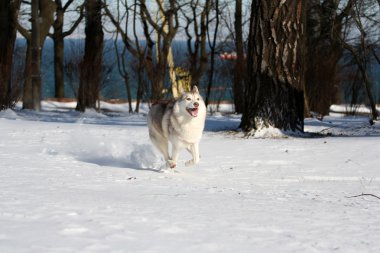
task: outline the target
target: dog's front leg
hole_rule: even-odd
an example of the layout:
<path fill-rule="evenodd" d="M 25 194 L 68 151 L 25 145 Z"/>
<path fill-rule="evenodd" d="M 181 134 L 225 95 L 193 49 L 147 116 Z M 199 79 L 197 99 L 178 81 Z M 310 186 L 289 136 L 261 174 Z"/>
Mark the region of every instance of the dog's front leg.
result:
<path fill-rule="evenodd" d="M 170 168 L 175 168 L 176 166 L 178 157 L 181 149 L 181 145 L 175 144 L 173 144 L 172 147 L 172 155 L 170 160 L 168 160 L 168 164 Z"/>
<path fill-rule="evenodd" d="M 199 154 L 199 144 L 197 143 L 193 144 L 192 144 L 186 149 L 192 154 L 193 158 L 193 159 L 186 162 L 185 165 L 186 166 L 190 166 L 199 163 L 200 159 Z"/>

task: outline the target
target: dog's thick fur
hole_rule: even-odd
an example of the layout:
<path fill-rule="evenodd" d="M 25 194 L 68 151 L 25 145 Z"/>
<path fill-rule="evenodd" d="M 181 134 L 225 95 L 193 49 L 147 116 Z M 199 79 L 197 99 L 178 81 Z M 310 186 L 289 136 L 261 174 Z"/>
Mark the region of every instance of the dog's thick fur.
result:
<path fill-rule="evenodd" d="M 163 155 L 169 168 L 175 168 L 180 151 L 185 148 L 189 151 L 193 158 L 185 163 L 186 166 L 197 164 L 200 160 L 199 151 L 199 145 L 204 127 L 206 116 L 206 107 L 201 96 L 200 95 L 196 86 L 194 86 L 191 92 L 182 93 L 178 99 L 170 101 L 156 103 L 152 105 L 148 117 L 149 135 L 152 142 Z M 170 156 L 169 149 L 169 142 L 171 143 L 172 151 Z"/>

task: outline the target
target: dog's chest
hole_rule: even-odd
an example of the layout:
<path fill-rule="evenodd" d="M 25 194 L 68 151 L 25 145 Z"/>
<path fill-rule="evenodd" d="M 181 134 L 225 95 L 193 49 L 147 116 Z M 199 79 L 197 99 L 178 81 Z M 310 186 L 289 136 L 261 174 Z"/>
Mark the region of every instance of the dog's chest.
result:
<path fill-rule="evenodd" d="M 200 141 L 204 126 L 204 122 L 197 120 L 193 120 L 189 122 L 187 122 L 181 123 L 174 119 L 172 119 L 169 126 L 169 138 L 172 139 L 178 139 L 188 143 L 195 143 Z"/>

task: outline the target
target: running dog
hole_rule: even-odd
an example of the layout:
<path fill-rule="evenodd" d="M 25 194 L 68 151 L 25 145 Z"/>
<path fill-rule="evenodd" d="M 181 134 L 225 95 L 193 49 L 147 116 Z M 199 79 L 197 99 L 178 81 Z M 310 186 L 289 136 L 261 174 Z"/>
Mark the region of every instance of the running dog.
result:
<path fill-rule="evenodd" d="M 155 147 L 163 154 L 167 167 L 174 168 L 176 167 L 179 154 L 182 149 L 185 148 L 189 151 L 193 158 L 185 163 L 186 166 L 190 166 L 198 163 L 200 159 L 199 150 L 199 143 L 201 139 L 206 117 L 206 107 L 199 93 L 198 89 L 195 85 L 190 92 L 182 92 L 181 96 L 177 99 L 153 104 L 149 112 L 148 117 L 149 136 Z M 169 151 L 169 143 L 170 141 L 172 151 L 170 155 Z"/>

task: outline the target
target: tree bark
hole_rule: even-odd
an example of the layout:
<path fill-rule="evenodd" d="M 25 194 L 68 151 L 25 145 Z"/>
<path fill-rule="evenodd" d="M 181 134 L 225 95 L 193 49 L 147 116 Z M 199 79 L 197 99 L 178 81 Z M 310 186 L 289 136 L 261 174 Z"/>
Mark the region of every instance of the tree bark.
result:
<path fill-rule="evenodd" d="M 206 107 L 209 105 L 210 101 L 211 90 L 213 83 L 215 68 L 215 54 L 217 42 L 217 35 L 219 30 L 220 20 L 220 10 L 219 1 L 217 0 L 214 2 L 215 14 L 215 27 L 213 33 L 212 42 L 209 35 L 209 39 L 210 55 L 211 55 L 210 62 L 209 75 L 206 94 L 206 98 L 205 101 Z M 207 23 L 210 23 L 209 16 L 207 19 Z M 210 29 L 206 29 L 208 34 L 210 33 Z"/>
<path fill-rule="evenodd" d="M 235 20 L 234 24 L 235 30 L 235 43 L 237 58 L 235 64 L 234 78 L 233 91 L 234 97 L 235 113 L 243 113 L 244 97 L 244 63 L 245 59 L 244 58 L 243 35 L 242 12 L 242 0 L 236 0 L 235 13 Z"/>
<path fill-rule="evenodd" d="M 65 14 L 70 5 L 75 1 L 73 0 L 69 0 L 63 5 L 61 0 L 55 0 L 56 6 L 57 4 L 56 16 L 55 20 L 53 24 L 54 32 L 51 36 L 53 40 L 54 44 L 54 63 L 55 85 L 55 98 L 64 98 L 65 96 L 64 89 L 65 91 L 64 78 L 64 38 L 72 34 L 77 27 L 80 23 L 83 18 L 83 5 L 81 5 L 80 10 L 80 14 L 78 18 L 70 28 L 65 32 L 63 28 Z"/>
<path fill-rule="evenodd" d="M 322 3 L 318 0 L 308 0 L 306 32 L 307 32 L 307 51 L 305 65 L 306 65 L 305 84 L 305 92 L 306 102 L 310 110 L 322 116 L 329 114 L 330 105 L 337 101 L 337 97 L 339 82 L 339 61 L 342 57 L 343 53 L 343 48 L 341 40 L 343 27 L 343 19 L 347 16 L 352 5 L 352 0 L 347 1 L 341 13 L 338 15 L 339 8 L 337 0 L 327 0 Z"/>
<path fill-rule="evenodd" d="M 27 40 L 27 44 L 25 62 L 24 71 L 24 75 L 23 96 L 23 109 L 34 109 L 33 106 L 33 98 L 32 77 L 32 63 L 31 48 L 32 48 L 30 40 Z"/>
<path fill-rule="evenodd" d="M 12 98 L 12 93 L 11 78 L 13 59 L 13 53 L 16 37 L 17 15 L 20 5 L 20 1 L 1 1 L 0 6 L 0 69 L 0 110 L 11 107 L 15 103 L 14 98 Z"/>
<path fill-rule="evenodd" d="M 54 14 L 56 7 L 55 3 L 50 0 L 32 0 L 32 16 L 31 20 L 32 24 L 32 32 L 31 34 L 24 28 L 18 25 L 18 31 L 27 39 L 27 49 L 24 74 L 25 76 L 23 92 L 23 109 L 29 109 L 40 110 L 41 94 L 42 90 L 40 67 L 36 65 L 41 63 L 41 50 L 42 48 L 51 26 L 54 21 Z"/>
<path fill-rule="evenodd" d="M 40 67 L 41 61 L 41 47 L 40 36 L 41 32 L 39 12 L 40 6 L 40 0 L 32 0 L 32 10 L 31 21 L 32 25 L 31 42 L 31 72 L 32 94 L 32 106 L 34 110 L 40 111 L 41 107 L 41 71 Z"/>
<path fill-rule="evenodd" d="M 303 90 L 304 84 L 304 72 L 302 59 L 303 51 L 304 1 L 291 1 L 293 0 L 273 1 L 259 0 L 252 2 L 249 34 L 245 98 L 245 105 L 242 117 L 241 128 L 249 135 L 254 134 L 256 130 L 272 127 L 287 131 L 298 131 L 303 132 L 304 108 Z"/>
<path fill-rule="evenodd" d="M 54 31 L 53 39 L 54 45 L 54 63 L 55 85 L 55 98 L 64 98 L 64 76 L 63 72 L 64 52 L 64 40 L 63 31 L 64 11 L 61 0 L 56 0 L 57 8 L 56 13 L 56 17 L 55 21 L 53 25 Z"/>
<path fill-rule="evenodd" d="M 76 110 L 83 112 L 88 108 L 96 108 L 96 103 L 99 98 L 100 86 L 101 86 L 102 68 L 103 41 L 104 35 L 102 27 L 101 13 L 102 5 L 102 0 L 86 0 L 85 4 L 86 18 L 86 23 L 85 32 L 86 36 L 85 41 L 85 53 L 81 64 L 80 81 L 77 106 Z"/>

